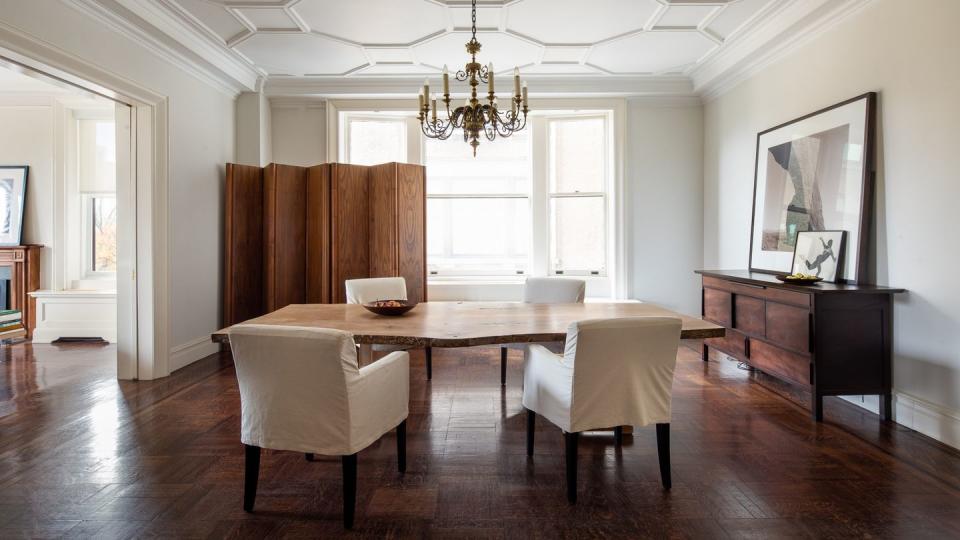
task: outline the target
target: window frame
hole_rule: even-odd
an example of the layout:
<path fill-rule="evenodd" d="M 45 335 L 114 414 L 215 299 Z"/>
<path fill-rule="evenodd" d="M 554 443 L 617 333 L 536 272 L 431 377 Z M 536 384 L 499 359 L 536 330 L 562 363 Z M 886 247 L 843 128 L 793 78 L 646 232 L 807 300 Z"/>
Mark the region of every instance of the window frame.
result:
<path fill-rule="evenodd" d="M 116 271 L 95 271 L 95 244 L 94 221 L 93 215 L 95 210 L 94 199 L 112 198 L 116 202 L 116 192 L 84 192 L 79 194 L 82 220 L 81 225 L 81 262 L 82 266 L 81 279 L 116 279 Z"/>

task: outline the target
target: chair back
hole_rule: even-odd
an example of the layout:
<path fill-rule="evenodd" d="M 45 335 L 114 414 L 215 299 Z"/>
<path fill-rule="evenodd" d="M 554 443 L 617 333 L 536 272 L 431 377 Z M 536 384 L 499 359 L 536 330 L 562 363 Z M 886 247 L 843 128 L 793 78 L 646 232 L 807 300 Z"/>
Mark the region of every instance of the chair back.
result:
<path fill-rule="evenodd" d="M 348 389 L 359 376 L 355 344 L 351 334 L 333 329 L 246 324 L 240 324 L 229 329 L 229 336 L 241 397 L 241 441 L 246 444 L 271 449 L 310 452 L 336 444 L 347 446 L 350 440 L 350 413 Z"/>
<path fill-rule="evenodd" d="M 669 422 L 671 409 L 671 390 L 681 329 L 681 319 L 669 317 L 632 317 L 628 318 L 586 320 L 573 323 L 568 330 L 563 362 L 574 370 L 571 403 L 571 431 L 575 432 L 621 425 L 644 425 Z"/>
<path fill-rule="evenodd" d="M 585 295 L 585 281 L 580 279 L 551 277 L 547 278 L 527 277 L 524 288 L 524 302 L 537 304 L 548 303 L 583 303 Z"/>
<path fill-rule="evenodd" d="M 348 304 L 362 304 L 382 300 L 407 300 L 407 289 L 404 277 L 388 277 L 384 278 L 372 278 L 345 280 L 346 295 Z"/>

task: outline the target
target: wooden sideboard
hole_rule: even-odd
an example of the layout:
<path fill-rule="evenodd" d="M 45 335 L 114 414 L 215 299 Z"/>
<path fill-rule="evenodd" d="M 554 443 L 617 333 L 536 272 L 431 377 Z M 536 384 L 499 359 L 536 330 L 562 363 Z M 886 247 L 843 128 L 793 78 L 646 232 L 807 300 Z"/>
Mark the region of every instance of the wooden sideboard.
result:
<path fill-rule="evenodd" d="M 702 315 L 705 320 L 724 326 L 727 330 L 725 337 L 704 340 L 702 360 L 707 361 L 709 348 L 714 348 L 776 378 L 808 389 L 811 396 L 811 413 L 817 421 L 822 420 L 822 397 L 837 395 L 880 395 L 880 415 L 885 420 L 892 420 L 891 388 L 892 377 L 893 295 L 905 290 L 867 285 L 822 283 L 812 286 L 789 285 L 779 282 L 773 275 L 742 270 L 698 270 L 702 277 Z"/>
<path fill-rule="evenodd" d="M 28 294 L 40 288 L 40 261 L 41 245 L 20 245 L 18 246 L 0 246 L 0 267 L 9 267 L 11 276 L 9 289 L 10 303 L 9 309 L 20 310 L 23 323 L 26 333 L 26 339 L 31 339 L 36 325 L 36 299 Z"/>

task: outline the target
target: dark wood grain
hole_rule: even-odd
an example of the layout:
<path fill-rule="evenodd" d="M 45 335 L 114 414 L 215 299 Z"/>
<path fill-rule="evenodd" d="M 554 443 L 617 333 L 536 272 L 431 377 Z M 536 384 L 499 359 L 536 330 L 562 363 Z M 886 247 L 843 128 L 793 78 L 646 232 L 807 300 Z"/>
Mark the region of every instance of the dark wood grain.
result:
<path fill-rule="evenodd" d="M 810 310 L 773 302 L 766 302 L 766 339 L 771 342 L 784 348 L 799 352 L 810 352 Z"/>
<path fill-rule="evenodd" d="M 581 434 L 578 503 L 571 509 L 564 496 L 563 438 L 560 430 L 541 418 L 536 423 L 535 459 L 526 457 L 526 416 L 521 403 L 522 358 L 510 355 L 506 388 L 499 385 L 497 348 L 435 350 L 438 369 L 432 382 L 425 381 L 422 352 L 412 350 L 407 474 L 397 473 L 396 436 L 391 432 L 359 454 L 355 530 L 343 532 L 341 459 L 318 455 L 311 464 L 299 453 L 264 450 L 254 513 L 243 512 L 244 450 L 239 437 L 240 411 L 236 376 L 228 355 L 209 357 L 158 381 L 116 381 L 114 346 L 16 345 L 0 352 L 0 537 L 125 538 L 270 538 L 293 537 L 326 538 L 599 538 L 957 538 L 960 531 L 960 453 L 900 425 L 878 423 L 875 416 L 836 398 L 825 399 L 827 423 L 814 424 L 805 412 L 806 404 L 781 393 L 776 381 L 717 357 L 705 364 L 692 349 L 680 348 L 673 390 L 670 444 L 673 489 L 666 493 L 661 484 L 655 426 L 639 428 L 617 449 L 610 433 Z"/>
<path fill-rule="evenodd" d="M 225 196 L 224 247 L 223 324 L 230 325 L 263 314 L 263 169 L 258 167 L 228 163 L 226 167 Z"/>
<path fill-rule="evenodd" d="M 307 193 L 306 168 L 286 165 L 271 164 L 264 169 L 264 235 L 263 278 L 264 310 L 272 311 L 293 303 L 303 303 L 306 299 L 306 287 L 307 219 L 306 215 Z"/>
<path fill-rule="evenodd" d="M 399 275 L 398 208 L 397 163 L 388 163 L 369 167 L 369 277 L 390 277 Z"/>
<path fill-rule="evenodd" d="M 407 284 L 408 300 L 416 302 L 423 302 L 427 300 L 426 236 L 426 226 L 425 205 L 426 199 L 425 168 L 419 165 L 397 164 L 396 174 L 397 190 L 397 221 L 398 275 L 404 277 Z"/>
<path fill-rule="evenodd" d="M 332 279 L 332 297 L 334 303 L 342 303 L 346 301 L 345 280 L 369 277 L 369 208 L 367 167 L 344 164 L 331 164 L 331 193 Z"/>
<path fill-rule="evenodd" d="M 765 333 L 766 318 L 765 311 L 765 302 L 761 299 L 737 294 L 734 298 L 734 308 L 733 327 L 745 333 L 754 335 L 763 336 Z"/>
<path fill-rule="evenodd" d="M 809 385 L 813 383 L 811 379 L 811 357 L 790 352 L 757 339 L 751 339 L 749 343 L 749 353 L 748 360 L 749 364 L 765 372 L 782 377 L 797 384 Z"/>
<path fill-rule="evenodd" d="M 733 299 L 731 293 L 711 288 L 704 288 L 703 293 L 703 301 L 704 319 L 714 322 L 722 326 L 732 326 L 733 320 Z"/>
<path fill-rule="evenodd" d="M 331 232 L 330 165 L 325 164 L 309 167 L 307 174 L 306 257 L 306 303 L 328 303 L 333 302 L 331 269 L 332 259 Z"/>

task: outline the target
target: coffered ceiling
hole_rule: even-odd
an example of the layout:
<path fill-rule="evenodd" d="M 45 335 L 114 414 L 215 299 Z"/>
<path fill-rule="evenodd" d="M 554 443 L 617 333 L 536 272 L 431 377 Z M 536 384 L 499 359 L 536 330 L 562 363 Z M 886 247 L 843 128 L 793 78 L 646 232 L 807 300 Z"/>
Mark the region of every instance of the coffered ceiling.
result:
<path fill-rule="evenodd" d="M 470 38 L 470 0 L 158 0 L 165 9 L 201 31 L 267 77 L 376 77 L 436 75 L 444 64 L 460 67 L 467 59 L 463 44 Z M 479 0 L 477 17 L 478 39 L 484 47 L 477 58 L 484 63 L 492 61 L 499 72 L 510 70 L 517 64 L 524 73 L 538 75 L 653 76 L 685 74 L 721 50 L 739 32 L 761 18 L 775 0 Z"/>

